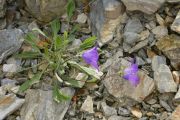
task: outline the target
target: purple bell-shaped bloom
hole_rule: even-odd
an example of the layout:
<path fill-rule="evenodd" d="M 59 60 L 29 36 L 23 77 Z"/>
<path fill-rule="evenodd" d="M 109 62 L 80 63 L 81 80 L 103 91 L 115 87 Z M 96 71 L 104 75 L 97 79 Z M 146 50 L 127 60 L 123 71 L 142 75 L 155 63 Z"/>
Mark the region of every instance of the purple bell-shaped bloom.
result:
<path fill-rule="evenodd" d="M 99 70 L 98 67 L 98 63 L 99 55 L 97 49 L 97 47 L 94 47 L 86 51 L 82 54 L 82 57 L 86 63 L 90 65 L 96 69 Z"/>
<path fill-rule="evenodd" d="M 129 81 L 133 86 L 137 86 L 138 85 L 140 80 L 138 74 L 138 65 L 136 64 L 132 64 L 132 65 L 124 70 L 124 73 L 123 78 Z"/>

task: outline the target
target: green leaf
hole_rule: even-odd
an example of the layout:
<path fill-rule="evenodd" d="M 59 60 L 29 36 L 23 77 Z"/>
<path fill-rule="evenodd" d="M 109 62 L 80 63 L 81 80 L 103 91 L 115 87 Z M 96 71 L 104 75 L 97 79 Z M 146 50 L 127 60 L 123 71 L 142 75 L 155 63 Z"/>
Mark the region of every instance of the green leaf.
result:
<path fill-rule="evenodd" d="M 40 34 L 47 38 L 48 38 L 43 31 L 42 31 L 38 28 L 34 28 L 31 30 L 36 31 Z"/>
<path fill-rule="evenodd" d="M 79 84 L 79 80 L 78 82 L 77 80 L 64 75 L 61 75 L 61 78 L 66 82 L 70 84 L 71 86 L 80 88 L 82 86 Z M 85 81 L 84 80 L 84 82 L 85 82 Z"/>
<path fill-rule="evenodd" d="M 26 52 L 23 52 L 19 54 L 14 55 L 14 57 L 18 58 L 27 59 L 31 59 L 36 58 L 40 56 L 39 53 L 39 52 L 28 51 L 24 51 Z"/>
<path fill-rule="evenodd" d="M 56 102 L 60 103 L 58 102 L 61 102 L 65 100 L 69 100 L 70 98 L 70 96 L 64 95 L 59 89 L 57 85 L 54 85 L 53 88 L 53 98 Z"/>
<path fill-rule="evenodd" d="M 57 36 L 58 33 L 60 29 L 60 23 L 58 19 L 55 19 L 55 20 L 51 22 L 51 27 L 53 34 L 54 37 Z"/>
<path fill-rule="evenodd" d="M 79 64 L 73 61 L 68 61 L 69 64 L 74 67 L 86 73 L 91 76 L 97 78 L 95 79 L 100 79 L 100 77 L 104 74 L 102 72 L 98 72 L 94 69 L 82 66 Z"/>
<path fill-rule="evenodd" d="M 70 20 L 73 15 L 74 10 L 75 12 L 75 4 L 74 0 L 68 0 L 67 7 L 66 6 L 67 11 L 66 9 L 68 17 L 68 21 L 70 21 Z"/>
<path fill-rule="evenodd" d="M 34 84 L 39 82 L 41 77 L 43 73 L 44 72 L 40 72 L 36 74 L 29 80 L 28 80 L 21 85 L 19 89 L 19 92 L 23 92 L 33 85 Z"/>
<path fill-rule="evenodd" d="M 63 41 L 62 37 L 58 35 L 55 40 L 55 45 L 54 43 L 55 47 L 55 50 L 61 49 L 63 45 Z"/>
<path fill-rule="evenodd" d="M 90 37 L 83 41 L 84 42 L 80 45 L 80 49 L 83 50 L 87 49 L 88 48 L 92 48 L 90 47 L 94 46 L 95 43 L 97 38 L 96 36 L 91 36 L 93 37 Z"/>
<path fill-rule="evenodd" d="M 25 38 L 25 41 L 29 44 L 30 44 L 32 48 L 36 51 L 40 52 L 39 47 L 38 49 L 37 42 L 38 38 L 31 32 L 27 34 Z"/>

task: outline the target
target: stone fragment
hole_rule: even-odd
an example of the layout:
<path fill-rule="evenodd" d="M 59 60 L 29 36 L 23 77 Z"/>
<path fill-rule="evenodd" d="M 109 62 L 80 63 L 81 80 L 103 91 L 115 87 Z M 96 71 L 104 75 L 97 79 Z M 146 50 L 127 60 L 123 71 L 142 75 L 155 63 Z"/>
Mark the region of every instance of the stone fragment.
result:
<path fill-rule="evenodd" d="M 167 35 L 168 35 L 168 30 L 166 26 L 158 26 L 153 29 L 152 30 L 152 31 L 155 35 L 156 38 L 161 38 Z"/>
<path fill-rule="evenodd" d="M 133 107 L 131 110 L 131 113 L 135 116 L 140 119 L 142 116 L 142 112 L 138 109 Z"/>
<path fill-rule="evenodd" d="M 167 2 L 173 3 L 180 2 L 180 0 L 167 0 Z"/>
<path fill-rule="evenodd" d="M 8 95 L 4 96 L 0 96 L 0 120 L 2 120 L 6 117 L 11 114 L 15 111 L 19 109 L 25 101 L 26 100 L 18 98 L 14 95 Z"/>
<path fill-rule="evenodd" d="M 156 12 L 165 2 L 165 0 L 122 0 L 122 1 L 125 5 L 127 9 L 127 10 L 132 11 L 133 11 L 137 10 L 148 14 L 152 14 Z"/>
<path fill-rule="evenodd" d="M 150 34 L 149 30 L 144 30 L 146 31 L 142 31 L 140 34 L 140 39 L 141 41 L 147 39 L 148 38 Z"/>
<path fill-rule="evenodd" d="M 9 72 L 14 73 L 18 71 L 19 69 L 20 71 L 20 66 L 19 66 L 16 64 L 3 64 L 3 72 Z"/>
<path fill-rule="evenodd" d="M 163 64 L 161 64 L 157 70 L 157 71 L 154 72 L 154 80 L 156 81 L 156 85 L 159 92 L 161 93 L 172 92 L 176 92 L 177 90 L 177 85 L 174 81 L 172 74 L 168 66 Z"/>
<path fill-rule="evenodd" d="M 160 104 L 164 109 L 165 107 L 166 111 L 171 112 L 173 110 L 171 108 L 166 101 L 160 100 Z"/>
<path fill-rule="evenodd" d="M 171 27 L 172 30 L 180 34 L 180 9 Z"/>
<path fill-rule="evenodd" d="M 85 100 L 80 109 L 82 111 L 84 111 L 90 113 L 94 113 L 93 106 L 93 101 L 91 96 L 87 96 L 86 100 Z"/>
<path fill-rule="evenodd" d="M 179 112 L 180 114 L 180 105 L 178 105 L 175 110 L 172 114 L 169 120 L 179 120 L 180 116 Z"/>
<path fill-rule="evenodd" d="M 163 56 L 157 56 L 157 55 L 153 57 L 152 62 L 152 67 L 153 71 L 157 71 L 159 67 L 161 64 L 165 64 L 166 66 L 166 58 Z"/>
<path fill-rule="evenodd" d="M 56 17 L 60 17 L 65 13 L 66 7 L 65 8 L 67 1 L 68 0 L 45 0 L 47 1 L 43 0 L 25 0 L 26 8 L 29 13 L 30 13 L 36 18 L 40 21 L 43 22 L 49 22 L 53 19 L 58 18 Z"/>
<path fill-rule="evenodd" d="M 104 115 L 108 117 L 113 115 L 117 115 L 117 112 L 115 108 L 109 106 L 104 102 L 102 102 L 101 105 Z"/>
<path fill-rule="evenodd" d="M 173 71 L 172 73 L 174 80 L 177 85 L 180 84 L 180 71 Z"/>
<path fill-rule="evenodd" d="M 180 103 L 180 86 L 179 84 L 179 89 L 174 98 L 174 101 Z"/>
<path fill-rule="evenodd" d="M 142 41 L 136 44 L 134 47 L 130 48 L 128 52 L 131 53 L 135 52 L 142 48 L 148 44 L 148 40 L 143 40 L 145 41 Z"/>
<path fill-rule="evenodd" d="M 78 15 L 76 21 L 76 22 L 81 23 L 81 24 L 86 23 L 87 19 L 87 15 L 83 13 L 82 13 Z"/>
<path fill-rule="evenodd" d="M 3 60 L 8 56 L 14 53 L 20 48 L 23 41 L 23 32 L 19 29 L 13 29 L 9 30 L 0 30 L 0 39 L 1 37 L 0 41 L 1 45 L 0 43 L 0 62 L 1 64 Z"/>
<path fill-rule="evenodd" d="M 124 29 L 124 32 L 139 33 L 143 31 L 143 25 L 142 25 L 140 20 L 137 18 L 133 17 L 133 18 L 128 19 L 127 23 Z"/>
<path fill-rule="evenodd" d="M 160 26 L 164 26 L 165 24 L 165 22 L 163 18 L 157 13 L 156 12 L 156 16 L 157 22 L 158 22 Z"/>
<path fill-rule="evenodd" d="M 34 90 L 28 90 L 25 98 L 25 102 L 23 106 L 22 107 L 20 114 L 21 118 L 21 120 L 63 120 L 64 116 L 68 109 L 70 102 L 70 100 L 65 101 L 58 103 L 54 101 L 52 95 L 52 91 Z M 75 91 L 71 88 L 69 88 L 65 87 L 67 88 L 62 88 L 61 91 L 67 95 L 71 97 L 72 97 Z"/>
<path fill-rule="evenodd" d="M 111 116 L 107 119 L 110 120 L 131 120 L 131 118 L 129 117 L 125 117 L 114 115 L 112 116 Z"/>
<path fill-rule="evenodd" d="M 112 40 L 113 37 L 115 33 L 116 28 L 119 24 L 121 20 L 123 14 L 125 10 L 125 8 L 123 4 L 119 1 L 115 0 L 99 0 L 94 2 L 93 2 L 91 7 L 90 18 L 92 31 L 94 32 L 93 34 L 97 35 L 100 41 L 99 41 L 102 45 Z"/>
<path fill-rule="evenodd" d="M 174 34 L 167 36 L 166 36 L 158 40 L 158 42 L 156 44 L 157 48 L 163 52 L 170 60 L 171 61 L 171 65 L 177 70 L 180 70 L 180 53 L 179 55 L 180 51 L 180 37 L 176 35 L 172 35 Z"/>
<path fill-rule="evenodd" d="M 126 32 L 123 34 L 124 42 L 125 42 L 131 45 L 133 45 L 137 42 L 138 38 L 139 40 L 140 38 L 139 34 L 131 32 Z"/>
<path fill-rule="evenodd" d="M 106 76 L 103 82 L 109 93 L 113 95 L 114 97 L 118 98 L 125 97 L 129 97 L 139 102 L 142 102 L 148 95 L 152 93 L 155 87 L 155 85 L 153 79 L 151 78 L 144 72 L 140 70 L 138 74 L 139 74 L 140 79 L 140 83 L 135 87 L 130 84 L 128 80 L 124 80 L 118 73 L 120 69 L 120 67 L 128 67 L 131 63 L 126 60 L 122 58 L 123 59 L 119 59 L 115 60 L 109 68 Z"/>
<path fill-rule="evenodd" d="M 130 115 L 130 111 L 127 109 L 120 107 L 118 109 L 118 114 L 122 116 L 129 116 Z"/>

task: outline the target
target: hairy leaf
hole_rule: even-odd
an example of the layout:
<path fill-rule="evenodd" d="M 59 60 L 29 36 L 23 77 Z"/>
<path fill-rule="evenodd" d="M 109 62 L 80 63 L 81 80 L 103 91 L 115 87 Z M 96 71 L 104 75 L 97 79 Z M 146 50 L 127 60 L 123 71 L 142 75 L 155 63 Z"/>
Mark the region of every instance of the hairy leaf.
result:
<path fill-rule="evenodd" d="M 23 52 L 19 54 L 14 55 L 14 57 L 18 58 L 27 59 L 31 59 L 36 58 L 40 56 L 39 52 L 30 51 L 27 51 Z"/>
<path fill-rule="evenodd" d="M 66 10 L 67 8 L 66 12 L 67 10 L 68 20 L 69 22 L 70 20 L 73 15 L 74 10 L 75 12 L 75 1 L 73 0 L 68 0 L 67 6 Z"/>
<path fill-rule="evenodd" d="M 83 41 L 84 42 L 80 45 L 80 49 L 83 50 L 88 49 L 86 48 L 91 48 L 93 45 L 94 47 L 94 45 L 96 41 L 97 37 L 93 36 L 91 37 L 90 37 Z"/>
<path fill-rule="evenodd" d="M 19 89 L 19 92 L 23 92 L 29 88 L 34 84 L 39 82 L 41 77 L 43 73 L 44 72 L 40 72 L 36 74 L 29 80 L 28 80 L 21 85 Z"/>

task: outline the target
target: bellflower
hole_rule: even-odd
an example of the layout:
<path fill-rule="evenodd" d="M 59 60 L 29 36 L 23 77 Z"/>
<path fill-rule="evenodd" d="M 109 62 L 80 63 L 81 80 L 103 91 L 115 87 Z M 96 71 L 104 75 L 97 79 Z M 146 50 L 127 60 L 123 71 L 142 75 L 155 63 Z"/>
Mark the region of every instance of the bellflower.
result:
<path fill-rule="evenodd" d="M 124 69 L 124 73 L 123 78 L 129 81 L 133 86 L 137 86 L 139 83 L 138 69 L 138 65 L 136 64 L 131 64 L 130 67 Z"/>
<path fill-rule="evenodd" d="M 82 54 L 82 57 L 86 63 L 90 65 L 96 69 L 99 70 L 98 67 L 98 63 L 99 55 L 97 50 L 97 46 L 95 47 L 94 47 L 86 51 Z"/>

